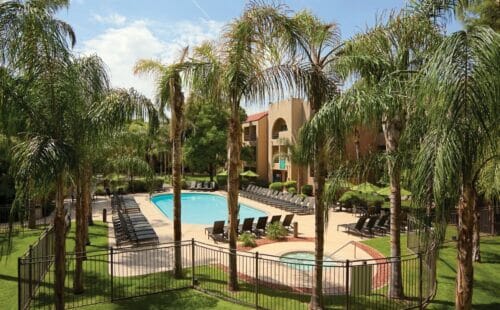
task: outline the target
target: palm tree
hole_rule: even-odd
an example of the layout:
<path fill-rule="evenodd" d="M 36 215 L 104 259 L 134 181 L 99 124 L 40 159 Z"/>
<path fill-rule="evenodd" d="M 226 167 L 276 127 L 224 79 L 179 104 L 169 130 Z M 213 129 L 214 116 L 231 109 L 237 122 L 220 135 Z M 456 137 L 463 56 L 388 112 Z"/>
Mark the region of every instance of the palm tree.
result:
<path fill-rule="evenodd" d="M 426 134 L 417 161 L 416 185 L 417 201 L 423 204 L 431 199 L 435 204 L 437 213 L 444 217 L 448 208 L 458 205 L 458 226 L 456 292 L 455 309 L 472 309 L 473 273 L 472 243 L 473 239 L 473 215 L 478 187 L 478 179 L 484 168 L 492 161 L 498 159 L 499 113 L 498 99 L 500 95 L 500 82 L 496 68 L 500 67 L 500 35 L 489 28 L 472 27 L 471 29 L 454 33 L 443 41 L 423 71 L 419 83 L 418 101 L 424 106 L 428 120 Z"/>
<path fill-rule="evenodd" d="M 56 191 L 56 208 L 54 220 L 55 240 L 55 285 L 56 309 L 64 309 L 65 243 L 64 198 L 64 183 L 68 165 L 73 154 L 64 131 L 64 113 L 71 110 L 70 99 L 66 96 L 73 95 L 71 91 L 66 91 L 62 86 L 70 87 L 63 78 L 68 78 L 66 68 L 69 62 L 69 49 L 75 42 L 75 36 L 70 26 L 54 17 L 57 11 L 68 6 L 70 1 L 58 0 L 33 0 L 29 1 L 5 1 L 0 4 L 0 47 L 2 54 L 0 61 L 20 74 L 24 75 L 29 82 L 29 105 L 18 107 L 28 113 L 26 118 L 31 119 L 23 141 L 15 147 L 14 158 L 18 169 L 16 178 L 25 185 L 19 190 L 26 189 L 27 179 L 38 178 L 36 184 L 54 180 Z"/>
<path fill-rule="evenodd" d="M 287 30 L 286 33 L 291 33 L 291 24 L 284 14 L 284 7 L 250 2 L 241 17 L 229 24 L 217 46 L 207 42 L 195 50 L 195 56 L 186 72 L 189 83 L 193 89 L 202 93 L 213 102 L 220 102 L 226 106 L 229 111 L 228 142 L 228 177 L 227 196 L 229 219 L 229 266 L 228 289 L 233 291 L 238 290 L 237 273 L 237 259 L 236 255 L 239 178 L 239 172 L 241 165 L 241 111 L 240 105 L 244 99 L 248 102 L 257 101 L 265 101 L 269 94 L 282 95 L 294 85 L 294 77 L 295 71 L 291 66 L 271 67 L 273 54 L 264 41 L 267 31 L 272 29 L 271 24 L 280 25 L 275 28 L 277 34 L 281 30 Z"/>
<path fill-rule="evenodd" d="M 339 73 L 345 78 L 352 76 L 359 76 L 359 81 L 352 86 L 349 92 L 345 93 L 342 100 L 350 101 L 354 112 L 360 122 L 366 125 L 381 123 L 385 139 L 387 168 L 391 192 L 390 196 L 391 224 L 390 234 L 391 242 L 391 257 L 401 257 L 400 235 L 401 213 L 401 166 L 402 160 L 401 139 L 406 127 L 407 112 L 413 103 L 410 96 L 411 86 L 411 81 L 435 43 L 439 41 L 439 34 L 433 25 L 427 18 L 423 18 L 417 15 L 408 15 L 404 12 L 397 15 L 392 15 L 386 24 L 376 26 L 365 33 L 356 36 L 345 45 L 336 66 Z M 391 264 L 391 282 L 389 296 L 399 298 L 404 295 L 400 260 L 396 259 Z"/>
<path fill-rule="evenodd" d="M 173 157 L 172 166 L 172 172 L 173 178 L 172 182 L 174 197 L 174 217 L 173 221 L 174 227 L 175 257 L 175 268 L 174 273 L 177 278 L 182 277 L 182 256 L 180 244 L 182 236 L 181 217 L 181 181 L 182 173 L 181 169 L 182 161 L 182 150 L 181 141 L 183 126 L 184 95 L 182 89 L 181 71 L 184 65 L 184 61 L 188 52 L 188 47 L 183 49 L 178 61 L 170 65 L 165 65 L 153 60 L 139 60 L 136 64 L 134 70 L 135 74 L 151 73 L 157 76 L 157 95 L 161 112 L 168 103 L 171 109 L 171 128 L 172 150 Z"/>

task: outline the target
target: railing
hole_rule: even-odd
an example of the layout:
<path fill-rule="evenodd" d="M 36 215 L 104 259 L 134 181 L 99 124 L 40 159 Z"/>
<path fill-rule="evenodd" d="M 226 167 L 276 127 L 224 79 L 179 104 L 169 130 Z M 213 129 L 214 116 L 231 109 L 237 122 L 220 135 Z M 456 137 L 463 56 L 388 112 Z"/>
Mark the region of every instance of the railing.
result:
<path fill-rule="evenodd" d="M 327 256 L 331 257 L 335 257 L 335 253 L 336 255 L 338 253 L 349 245 L 354 245 L 354 258 L 356 258 L 357 242 L 352 240 L 347 242 L 337 249 L 328 255 Z"/>
<path fill-rule="evenodd" d="M 73 294 L 76 257 L 73 253 L 66 256 L 66 288 L 64 294 L 66 309 L 180 289 L 193 288 L 230 301 L 261 309 L 307 309 L 313 287 L 313 272 L 316 262 L 309 260 L 285 261 L 281 257 L 247 252 L 236 252 L 238 291 L 229 291 L 227 287 L 230 255 L 228 249 L 202 243 L 192 240 L 179 243 L 182 256 L 183 275 L 180 279 L 173 276 L 175 243 L 169 243 L 153 247 L 121 249 L 111 248 L 107 251 L 89 252 L 83 262 L 85 292 L 81 294 Z M 381 309 L 407 309 L 420 308 L 432 297 L 435 287 L 435 259 L 427 254 L 418 254 L 395 258 L 386 258 L 365 260 L 323 261 L 323 290 L 325 306 L 352 309 L 376 308 Z M 19 292 L 19 309 L 36 308 L 52 308 L 54 303 L 53 282 L 53 256 L 25 259 L 19 258 L 19 269 L 20 275 L 27 270 L 41 269 L 45 266 L 49 266 L 41 280 L 29 286 L 31 278 L 20 277 Z M 402 265 L 403 285 L 406 298 L 400 299 L 388 298 L 388 288 L 392 266 L 397 263 Z"/>

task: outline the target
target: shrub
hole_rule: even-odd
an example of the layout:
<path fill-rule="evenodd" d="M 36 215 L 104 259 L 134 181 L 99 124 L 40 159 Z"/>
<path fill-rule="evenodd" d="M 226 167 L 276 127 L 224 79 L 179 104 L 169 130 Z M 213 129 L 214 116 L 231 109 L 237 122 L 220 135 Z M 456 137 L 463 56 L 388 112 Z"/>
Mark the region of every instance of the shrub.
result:
<path fill-rule="evenodd" d="M 129 181 L 127 186 L 126 188 L 127 192 L 132 193 L 138 193 L 145 192 L 149 192 L 150 186 L 146 180 L 136 179 L 138 180 Z"/>
<path fill-rule="evenodd" d="M 99 185 L 99 187 L 98 185 L 94 193 L 94 194 L 100 196 L 104 196 L 106 195 L 105 188 L 104 190 L 103 186 Z"/>
<path fill-rule="evenodd" d="M 288 190 L 287 191 L 292 194 L 296 194 L 297 191 L 295 187 L 290 187 L 286 189 Z"/>
<path fill-rule="evenodd" d="M 283 184 L 285 188 L 289 189 L 290 188 L 298 189 L 297 188 L 297 182 L 292 180 L 293 181 L 288 181 Z"/>
<path fill-rule="evenodd" d="M 313 186 L 308 184 L 306 184 L 301 187 L 301 193 L 308 196 L 312 196 L 313 194 Z"/>
<path fill-rule="evenodd" d="M 260 179 L 256 179 L 258 180 L 255 180 L 255 185 L 260 186 L 258 187 L 268 188 L 270 183 L 265 180 Z"/>
<path fill-rule="evenodd" d="M 274 240 L 280 240 L 286 237 L 288 232 L 284 226 L 279 222 L 275 222 L 275 223 L 270 224 L 266 230 L 267 235 L 269 239 Z"/>
<path fill-rule="evenodd" d="M 256 245 L 255 236 L 252 234 L 248 232 L 245 232 L 239 236 L 238 240 L 241 242 L 242 242 L 243 246 L 248 247 L 255 247 Z"/>
<path fill-rule="evenodd" d="M 217 185 L 220 187 L 226 187 L 227 185 L 227 176 L 223 176 L 217 175 L 216 178 Z"/>
<path fill-rule="evenodd" d="M 281 182 L 274 182 L 270 184 L 269 187 L 271 190 L 282 191 L 283 189 L 283 183 Z"/>

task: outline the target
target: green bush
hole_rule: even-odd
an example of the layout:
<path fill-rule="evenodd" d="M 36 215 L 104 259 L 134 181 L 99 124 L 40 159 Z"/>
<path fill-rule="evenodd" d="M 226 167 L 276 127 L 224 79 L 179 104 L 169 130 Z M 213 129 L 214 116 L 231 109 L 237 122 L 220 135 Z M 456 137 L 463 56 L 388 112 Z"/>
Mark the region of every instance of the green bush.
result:
<path fill-rule="evenodd" d="M 301 193 L 308 196 L 312 196 L 313 194 L 313 186 L 308 184 L 306 184 L 301 187 Z"/>
<path fill-rule="evenodd" d="M 297 182 L 292 180 L 293 181 L 290 181 L 284 182 L 283 186 L 288 189 L 291 188 L 297 189 Z"/>
<path fill-rule="evenodd" d="M 97 186 L 97 187 L 94 193 L 96 195 L 103 196 L 107 195 L 106 194 L 105 190 L 102 185 L 101 185 Z"/>
<path fill-rule="evenodd" d="M 292 194 L 296 194 L 297 191 L 295 187 L 289 187 L 288 189 L 287 187 L 287 192 L 291 193 Z"/>
<path fill-rule="evenodd" d="M 282 191 L 283 189 L 283 183 L 281 182 L 274 182 L 269 185 L 269 189 L 277 191 Z"/>
<path fill-rule="evenodd" d="M 269 239 L 274 240 L 279 240 L 283 239 L 287 236 L 288 232 L 284 226 L 279 222 L 274 222 L 276 223 L 269 224 L 268 228 L 266 230 L 267 235 Z"/>
<path fill-rule="evenodd" d="M 127 192 L 132 193 L 138 193 L 145 192 L 149 192 L 150 186 L 150 184 L 144 180 L 139 179 L 137 180 L 129 181 L 126 188 Z"/>
<path fill-rule="evenodd" d="M 223 176 L 217 175 L 216 178 L 217 185 L 220 187 L 224 187 L 227 186 L 227 176 Z"/>
<path fill-rule="evenodd" d="M 238 240 L 241 242 L 242 242 L 243 246 L 248 247 L 255 247 L 256 245 L 255 236 L 252 234 L 248 232 L 245 232 L 239 236 Z"/>

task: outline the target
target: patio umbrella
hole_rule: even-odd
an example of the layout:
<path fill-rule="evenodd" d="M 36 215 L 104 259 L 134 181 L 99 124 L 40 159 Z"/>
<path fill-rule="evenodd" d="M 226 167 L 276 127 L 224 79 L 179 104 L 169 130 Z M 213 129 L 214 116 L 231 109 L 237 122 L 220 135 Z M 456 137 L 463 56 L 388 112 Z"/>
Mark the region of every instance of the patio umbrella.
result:
<path fill-rule="evenodd" d="M 376 193 L 383 196 L 389 196 L 390 194 L 390 186 L 388 186 L 386 187 L 380 188 Z M 411 196 L 412 193 L 409 191 L 403 188 L 401 188 L 401 196 Z"/>
<path fill-rule="evenodd" d="M 250 177 L 259 177 L 259 175 L 254 172 L 250 170 L 248 170 L 239 174 L 241 175 L 239 176 Z"/>
<path fill-rule="evenodd" d="M 217 176 L 228 176 L 227 170 L 223 170 L 223 171 L 217 174 Z"/>
<path fill-rule="evenodd" d="M 380 188 L 368 182 L 366 182 L 354 186 L 350 189 L 364 193 L 376 193 Z"/>

